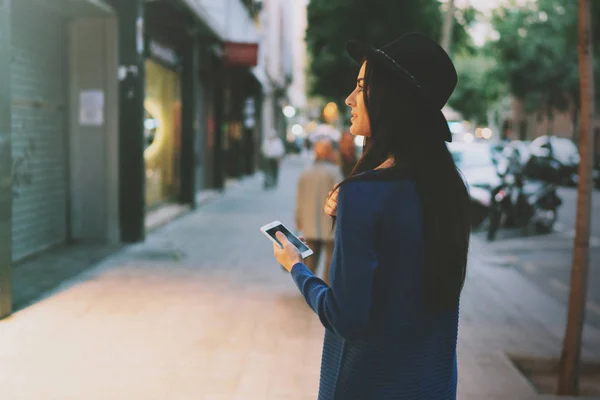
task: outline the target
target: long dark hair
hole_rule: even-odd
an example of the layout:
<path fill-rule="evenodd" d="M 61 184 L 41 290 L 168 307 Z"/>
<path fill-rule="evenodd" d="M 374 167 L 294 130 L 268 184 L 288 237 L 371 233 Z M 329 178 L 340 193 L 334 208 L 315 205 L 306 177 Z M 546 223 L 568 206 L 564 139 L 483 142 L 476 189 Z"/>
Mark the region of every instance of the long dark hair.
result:
<path fill-rule="evenodd" d="M 350 176 L 337 186 L 356 179 L 379 179 L 387 174 L 392 177 L 399 173 L 400 177 L 410 175 L 414 179 L 421 202 L 423 217 L 425 252 L 424 275 L 425 303 L 428 310 L 433 312 L 456 306 L 465 281 L 470 232 L 468 190 L 443 139 L 442 132 L 435 132 L 430 123 L 433 110 L 428 109 L 403 81 L 385 68 L 373 63 L 367 62 L 365 73 L 363 94 L 370 120 L 371 136 L 365 139 L 364 152 Z M 377 167 L 391 156 L 395 161 L 395 167 L 382 174 L 362 174 Z"/>

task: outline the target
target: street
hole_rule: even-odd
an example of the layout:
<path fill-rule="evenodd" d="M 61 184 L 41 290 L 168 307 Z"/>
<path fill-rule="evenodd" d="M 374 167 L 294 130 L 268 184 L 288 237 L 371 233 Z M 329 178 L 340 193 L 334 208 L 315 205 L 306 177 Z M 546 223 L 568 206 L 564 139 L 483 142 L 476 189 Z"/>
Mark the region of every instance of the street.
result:
<path fill-rule="evenodd" d="M 498 235 L 498 240 L 484 245 L 491 254 L 490 259 L 509 268 L 515 268 L 542 289 L 565 305 L 568 304 L 569 289 L 577 202 L 577 189 L 562 187 L 558 192 L 564 203 L 559 210 L 559 215 L 554 232 L 548 235 L 540 235 L 522 236 L 520 230 L 505 230 Z M 593 194 L 588 287 L 588 300 L 586 306 L 586 316 L 588 323 L 600 329 L 600 191 L 594 190 Z M 475 236 L 482 239 L 486 236 L 482 232 L 476 232 Z"/>

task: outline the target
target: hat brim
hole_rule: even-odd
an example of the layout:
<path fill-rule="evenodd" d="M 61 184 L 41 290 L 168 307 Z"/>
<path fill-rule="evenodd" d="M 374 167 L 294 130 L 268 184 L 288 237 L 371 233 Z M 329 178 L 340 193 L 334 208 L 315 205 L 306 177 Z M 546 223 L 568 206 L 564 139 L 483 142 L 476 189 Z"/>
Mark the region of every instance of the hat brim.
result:
<path fill-rule="evenodd" d="M 357 63 L 361 64 L 367 56 L 371 55 L 375 53 L 375 49 L 370 45 L 364 42 L 353 40 L 346 43 L 346 49 L 348 53 Z"/>
<path fill-rule="evenodd" d="M 379 52 L 371 45 L 361 41 L 353 40 L 346 43 L 346 50 L 350 57 L 355 60 L 358 64 L 362 64 L 365 59 L 373 60 L 394 70 L 396 70 L 393 64 L 383 55 Z M 431 121 L 434 129 L 438 128 L 442 134 L 444 141 L 448 142 L 452 142 L 452 134 L 450 130 L 449 125 L 444 115 L 441 110 L 433 110 L 434 117 Z M 414 86 L 412 81 L 408 79 L 404 79 L 404 81 L 418 91 L 418 88 Z M 399 74 L 399 76 L 404 78 L 403 74 Z"/>

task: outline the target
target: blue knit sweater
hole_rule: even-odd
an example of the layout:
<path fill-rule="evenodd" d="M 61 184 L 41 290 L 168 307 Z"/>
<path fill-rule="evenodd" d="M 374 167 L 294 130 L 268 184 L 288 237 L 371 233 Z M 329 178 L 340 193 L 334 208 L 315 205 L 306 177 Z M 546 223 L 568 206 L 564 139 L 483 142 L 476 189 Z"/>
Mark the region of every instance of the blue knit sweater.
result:
<path fill-rule="evenodd" d="M 344 184 L 339 190 L 334 254 L 330 271 L 331 288 L 317 277 L 302 262 L 293 266 L 291 274 L 301 292 L 326 329 L 323 349 L 319 393 L 319 400 L 437 400 L 456 399 L 457 372 L 456 351 L 458 324 L 458 308 L 434 314 L 425 311 L 423 291 L 422 266 L 424 255 L 421 209 L 414 182 L 409 179 L 394 180 L 356 180 Z M 365 174 L 378 174 L 377 170 Z"/>

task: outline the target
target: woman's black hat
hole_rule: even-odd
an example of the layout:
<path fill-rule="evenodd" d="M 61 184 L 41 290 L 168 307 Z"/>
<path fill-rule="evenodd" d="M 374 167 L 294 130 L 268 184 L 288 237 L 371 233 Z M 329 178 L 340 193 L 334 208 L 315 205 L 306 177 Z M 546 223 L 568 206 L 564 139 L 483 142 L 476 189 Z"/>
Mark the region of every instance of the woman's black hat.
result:
<path fill-rule="evenodd" d="M 452 142 L 452 136 L 446 119 L 441 110 L 447 102 L 457 83 L 457 72 L 448 54 L 434 41 L 419 33 L 409 33 L 378 49 L 362 41 L 350 41 L 345 45 L 350 56 L 360 64 L 367 58 L 370 62 L 375 62 L 389 68 L 405 81 L 423 101 L 424 105 L 432 110 L 434 127 L 438 128 L 443 134 L 443 139 L 447 142 Z"/>

